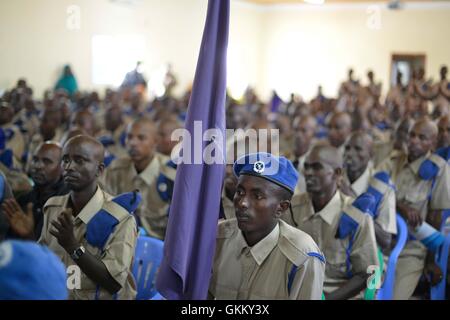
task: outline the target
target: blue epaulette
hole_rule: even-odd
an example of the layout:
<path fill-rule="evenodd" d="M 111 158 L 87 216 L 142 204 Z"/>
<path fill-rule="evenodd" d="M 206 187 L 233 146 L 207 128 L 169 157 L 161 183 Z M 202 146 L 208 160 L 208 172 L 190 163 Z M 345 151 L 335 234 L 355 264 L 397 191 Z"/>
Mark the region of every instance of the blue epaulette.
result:
<path fill-rule="evenodd" d="M 167 177 L 162 171 L 158 176 L 157 181 L 157 191 L 160 197 L 163 201 L 168 202 L 171 200 L 173 194 L 174 182 L 171 178 Z M 177 169 L 177 165 L 171 160 L 170 160 L 164 165 L 166 166 L 176 170 Z"/>
<path fill-rule="evenodd" d="M 102 136 L 97 139 L 102 143 L 102 145 L 106 148 L 112 145 L 115 145 L 115 142 L 112 137 L 108 136 Z"/>
<path fill-rule="evenodd" d="M 5 184 L 6 182 L 4 177 L 1 173 L 0 175 L 0 203 L 3 203 L 4 198 Z"/>
<path fill-rule="evenodd" d="M 118 223 L 121 222 L 116 217 L 104 209 L 102 209 L 98 212 L 97 212 L 87 225 L 86 239 L 89 244 L 102 250 L 103 250 L 106 243 L 109 237 Z M 135 192 L 124 193 L 112 199 L 111 201 L 119 205 L 126 210 L 129 214 L 133 214 L 142 200 L 142 197 L 140 193 L 135 191 Z"/>
<path fill-rule="evenodd" d="M 109 154 L 105 156 L 104 160 L 105 168 L 109 167 L 109 166 L 112 162 L 112 161 L 116 159 L 116 156 L 112 154 Z"/>
<path fill-rule="evenodd" d="M 13 167 L 13 154 L 12 150 L 8 149 L 7 149 L 0 153 L 0 162 L 4 164 L 8 169 L 12 169 Z"/>
<path fill-rule="evenodd" d="M 350 258 L 355 235 L 357 230 L 360 224 L 348 214 L 344 212 L 341 217 L 339 222 L 337 236 L 340 240 L 349 237 L 349 243 L 346 249 L 346 263 L 347 275 L 349 278 L 352 277 L 351 268 L 351 263 Z M 375 205 L 375 200 L 374 196 L 366 192 L 357 197 L 352 204 L 352 206 L 363 212 L 371 215 L 371 216 L 375 215 L 373 213 Z"/>
<path fill-rule="evenodd" d="M 426 180 L 432 180 L 436 178 L 438 176 L 440 168 L 439 164 L 434 161 L 432 157 L 425 159 L 421 165 L 418 173 L 421 179 Z M 438 149 L 435 153 L 435 155 L 437 155 L 444 160 L 448 162 L 450 158 L 450 147 L 445 147 L 447 148 L 442 148 Z"/>
<path fill-rule="evenodd" d="M 10 129 L 4 129 L 4 133 L 6 140 L 7 141 L 11 140 L 14 137 L 15 133 L 12 129 L 8 128 Z"/>
<path fill-rule="evenodd" d="M 373 209 L 373 213 L 370 209 L 368 213 L 372 215 L 373 219 L 377 218 L 379 213 L 378 209 L 381 204 L 383 200 L 384 194 L 382 193 L 374 187 L 369 184 L 369 186 L 367 190 L 367 193 L 371 194 L 374 198 L 375 200 L 375 204 Z M 392 188 L 394 190 L 396 190 L 395 186 L 392 181 L 391 182 L 390 176 L 387 172 L 383 171 L 381 171 L 376 173 L 373 177 L 378 180 Z"/>
<path fill-rule="evenodd" d="M 127 132 L 124 130 L 120 136 L 119 140 L 122 147 L 125 147 L 126 145 Z"/>

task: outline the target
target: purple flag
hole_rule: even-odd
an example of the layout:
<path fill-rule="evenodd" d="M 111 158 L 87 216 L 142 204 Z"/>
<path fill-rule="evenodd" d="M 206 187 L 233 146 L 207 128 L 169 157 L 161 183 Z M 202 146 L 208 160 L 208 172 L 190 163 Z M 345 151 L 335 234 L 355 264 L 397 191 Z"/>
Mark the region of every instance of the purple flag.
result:
<path fill-rule="evenodd" d="M 224 150 L 215 151 L 220 153 L 223 160 L 216 164 L 206 164 L 201 155 L 194 154 L 194 164 L 188 164 L 182 163 L 178 165 L 165 240 L 164 255 L 159 271 L 156 286 L 161 295 L 168 299 L 206 299 L 211 274 L 220 205 L 222 187 L 225 169 L 225 155 Z M 185 127 L 192 136 L 191 146 L 201 142 L 201 151 L 212 144 L 225 145 L 225 109 L 226 87 L 226 62 L 228 38 L 230 0 L 209 0 L 206 20 L 191 97 L 189 104 Z M 203 142 L 203 133 L 209 129 L 215 129 L 219 131 L 219 135 L 215 135 L 210 141 Z M 183 156 L 186 155 L 185 142 L 183 137 Z M 198 120 L 203 128 L 198 131 Z M 192 146 L 190 153 L 195 153 Z"/>

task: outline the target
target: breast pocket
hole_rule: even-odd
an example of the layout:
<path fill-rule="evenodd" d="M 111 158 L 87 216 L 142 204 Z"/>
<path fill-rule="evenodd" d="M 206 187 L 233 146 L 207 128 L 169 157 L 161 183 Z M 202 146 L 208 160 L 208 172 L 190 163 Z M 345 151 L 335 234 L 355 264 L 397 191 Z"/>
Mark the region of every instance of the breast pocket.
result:
<path fill-rule="evenodd" d="M 347 257 L 346 250 L 348 246 L 348 241 L 343 241 L 339 239 L 335 239 L 331 245 L 324 251 L 326 262 L 326 273 L 327 277 L 334 279 L 341 279 L 346 278 L 348 266 L 347 268 Z"/>

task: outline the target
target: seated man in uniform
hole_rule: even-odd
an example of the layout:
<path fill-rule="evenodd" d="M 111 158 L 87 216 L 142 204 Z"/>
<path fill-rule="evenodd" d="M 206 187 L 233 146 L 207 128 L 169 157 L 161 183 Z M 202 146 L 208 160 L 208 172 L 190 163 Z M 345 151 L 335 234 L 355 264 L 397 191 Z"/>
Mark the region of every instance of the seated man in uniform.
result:
<path fill-rule="evenodd" d="M 135 190 L 139 190 L 143 196 L 142 203 L 136 212 L 140 224 L 145 230 L 147 234 L 155 238 L 164 239 L 168 220 L 169 203 L 161 196 L 160 192 L 166 192 L 167 186 L 158 184 L 158 178 L 163 168 L 166 169 L 166 158 L 155 151 L 158 143 L 158 136 L 156 126 L 153 121 L 147 118 L 141 118 L 131 123 L 128 128 L 126 144 L 129 156 L 114 160 L 105 172 L 103 184 L 106 190 L 112 194 L 118 194 Z"/>
<path fill-rule="evenodd" d="M 233 169 L 238 179 L 237 189 L 234 199 L 236 218 L 219 222 L 218 228 L 217 244 L 209 290 L 209 297 L 219 299 L 292 299 L 321 299 L 322 289 L 325 265 L 325 260 L 319 249 L 309 235 L 288 225 L 279 218 L 289 209 L 291 199 L 297 182 L 298 174 L 290 161 L 283 157 L 278 157 L 265 153 L 246 155 L 235 163 Z"/>
<path fill-rule="evenodd" d="M 398 213 L 402 215 L 409 226 L 413 230 L 424 222 L 434 219 L 434 215 L 442 210 L 450 208 L 450 169 L 448 163 L 443 159 L 436 176 L 431 180 L 423 176 L 421 172 L 421 166 L 425 160 L 430 159 L 431 153 L 436 147 L 438 130 L 434 122 L 427 118 L 416 121 L 409 134 L 408 145 L 408 152 L 400 154 L 396 158 L 388 159 L 380 165 L 379 169 L 389 172 L 397 188 L 396 197 Z M 431 284 L 435 285 L 442 277 L 442 272 L 434 261 L 434 253 L 417 240 L 408 241 L 398 259 L 396 271 L 394 294 L 394 299 L 408 299 L 413 295 L 423 272 L 427 275 L 432 271 Z"/>
<path fill-rule="evenodd" d="M 336 148 L 325 145 L 316 145 L 310 152 L 305 160 L 304 169 L 307 192 L 296 196 L 292 199 L 292 212 L 284 217 L 287 222 L 311 235 L 324 253 L 327 260 L 324 285 L 324 292 L 327 300 L 341 300 L 353 298 L 362 298 L 362 292 L 366 287 L 366 282 L 369 276 L 367 272 L 369 266 L 378 266 L 377 248 L 372 217 L 368 215 L 352 206 L 353 198 L 347 196 L 338 189 L 338 182 L 341 178 L 342 172 L 342 161 Z M 352 221 L 355 227 L 349 236 L 340 228 L 345 219 Z"/>
<path fill-rule="evenodd" d="M 5 201 L 2 205 L 10 224 L 10 229 L 8 234 L 8 238 L 22 238 L 36 241 L 40 238 L 43 222 L 43 216 L 42 209 L 49 198 L 55 196 L 67 194 L 69 191 L 63 180 L 61 163 L 62 155 L 62 148 L 57 142 L 47 142 L 40 145 L 35 152 L 32 158 L 30 170 L 30 175 L 34 183 L 33 189 L 29 192 L 19 197 L 17 201 L 13 198 Z"/>
<path fill-rule="evenodd" d="M 51 141 L 60 142 L 63 136 L 63 132 L 60 126 L 61 124 L 61 113 L 59 109 L 47 107 L 44 111 L 42 115 L 41 122 L 39 128 L 39 132 L 33 135 L 31 139 L 30 145 L 28 146 L 26 164 L 25 169 L 28 173 L 31 164 L 33 155 L 34 155 L 36 150 L 43 142 L 47 141 Z"/>
<path fill-rule="evenodd" d="M 314 117 L 310 115 L 300 116 L 295 119 L 293 124 L 294 132 L 294 151 L 295 159 L 293 162 L 295 168 L 301 173 L 299 178 L 295 193 L 301 193 L 306 191 L 306 185 L 304 177 L 302 171 L 303 165 L 307 154 L 313 145 L 317 127 L 317 121 Z"/>
<path fill-rule="evenodd" d="M 373 141 L 370 135 L 364 132 L 359 131 L 352 134 L 346 144 L 344 156 L 344 175 L 343 180 L 347 179 L 354 197 L 356 197 L 367 191 L 369 187 L 376 188 L 382 196 L 379 206 L 379 209 L 374 218 L 374 225 L 377 242 L 383 250 L 389 250 L 392 238 L 396 233 L 395 189 L 389 186 L 389 176 L 382 180 L 379 179 L 380 173 L 375 171 L 371 160 L 373 153 Z M 392 196 L 392 200 L 387 198 Z"/>
<path fill-rule="evenodd" d="M 69 290 L 69 299 L 80 299 L 84 300 L 101 299 L 134 299 L 136 295 L 135 283 L 131 271 L 137 236 L 136 219 L 125 209 L 113 201 L 112 197 L 103 191 L 98 185 L 98 180 L 104 169 L 103 159 L 104 155 L 104 147 L 96 140 L 88 136 L 77 136 L 67 141 L 62 151 L 62 160 L 64 180 L 70 190 L 69 195 L 52 197 L 47 202 L 44 207 L 44 221 L 41 236 L 38 242 L 47 246 L 60 257 L 66 267 L 71 267 L 80 277 L 80 287 L 74 286 Z"/>
<path fill-rule="evenodd" d="M 157 151 L 161 154 L 166 156 L 168 161 L 171 156 L 172 151 L 179 142 L 171 139 L 172 134 L 175 130 L 180 129 L 183 127 L 181 123 L 178 120 L 171 117 L 165 117 L 159 121 L 157 128 L 158 129 L 159 141 L 157 148 Z"/>
<path fill-rule="evenodd" d="M 374 144 L 374 149 L 373 160 L 375 167 L 379 166 L 387 158 L 395 158 L 400 154 L 405 152 L 407 148 L 408 133 L 414 123 L 414 119 L 407 117 L 400 121 L 393 135 L 393 140 L 386 143 L 378 143 Z"/>
<path fill-rule="evenodd" d="M 352 130 L 352 120 L 350 115 L 346 112 L 338 112 L 331 115 L 328 126 L 329 131 L 328 138 L 330 145 L 338 149 L 339 155 L 341 158 L 343 155 L 345 142 Z"/>
<path fill-rule="evenodd" d="M 126 129 L 126 125 L 124 121 L 124 117 L 121 109 L 118 104 L 113 104 L 107 108 L 105 113 L 103 117 L 104 121 L 104 130 L 103 130 L 97 134 L 97 137 L 104 146 L 108 154 L 114 156 L 114 158 L 120 158 L 126 156 L 127 154 L 125 146 Z"/>

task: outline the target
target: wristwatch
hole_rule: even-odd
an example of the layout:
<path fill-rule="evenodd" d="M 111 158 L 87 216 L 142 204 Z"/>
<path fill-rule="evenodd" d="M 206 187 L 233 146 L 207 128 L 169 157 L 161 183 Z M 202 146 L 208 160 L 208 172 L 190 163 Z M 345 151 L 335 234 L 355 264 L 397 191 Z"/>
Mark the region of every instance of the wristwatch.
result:
<path fill-rule="evenodd" d="M 81 258 L 80 257 L 84 254 L 86 250 L 85 250 L 84 246 L 80 245 L 77 249 L 75 249 L 71 255 L 70 255 L 73 260 L 77 260 Z"/>

